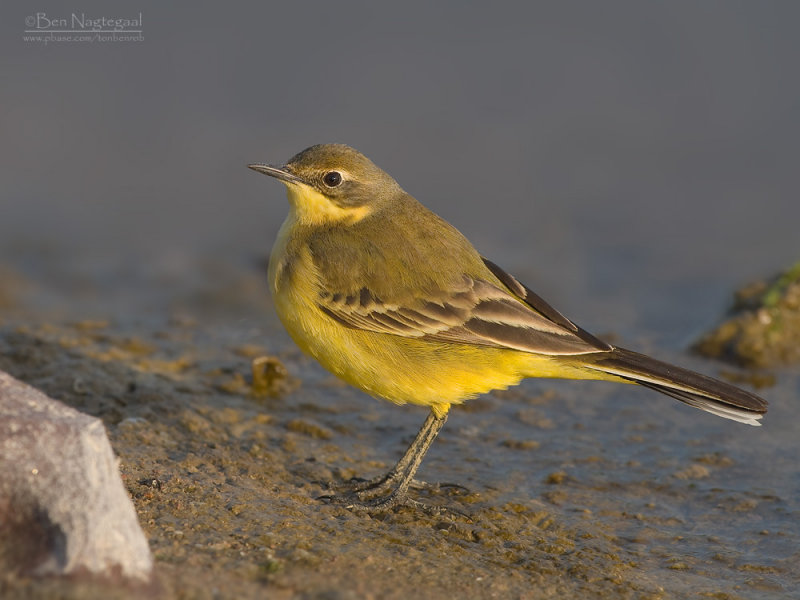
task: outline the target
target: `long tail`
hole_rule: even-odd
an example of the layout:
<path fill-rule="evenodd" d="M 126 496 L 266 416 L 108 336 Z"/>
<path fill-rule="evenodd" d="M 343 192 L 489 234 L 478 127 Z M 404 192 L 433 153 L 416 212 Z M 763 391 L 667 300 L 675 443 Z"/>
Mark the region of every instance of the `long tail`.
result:
<path fill-rule="evenodd" d="M 586 366 L 630 381 L 663 393 L 689 405 L 722 417 L 754 426 L 760 426 L 759 421 L 767 411 L 767 402 L 758 396 L 734 386 L 701 374 L 669 364 L 623 348 L 615 348 L 596 361 Z"/>

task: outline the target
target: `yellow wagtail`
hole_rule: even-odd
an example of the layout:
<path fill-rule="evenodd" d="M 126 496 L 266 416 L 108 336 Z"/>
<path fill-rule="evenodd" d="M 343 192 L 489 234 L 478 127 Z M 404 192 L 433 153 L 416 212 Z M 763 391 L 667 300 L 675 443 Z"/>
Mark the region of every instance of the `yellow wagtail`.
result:
<path fill-rule="evenodd" d="M 404 192 L 394 179 L 357 151 L 343 144 L 315 145 L 294 156 L 282 167 L 253 163 L 250 168 L 280 180 L 287 188 L 291 211 L 282 226 L 269 260 L 269 283 L 278 315 L 297 344 L 334 374 L 370 394 L 400 404 L 410 402 L 432 408 L 415 440 L 395 467 L 382 477 L 353 485 L 350 493 L 334 499 L 365 510 L 383 509 L 402 503 L 420 504 L 407 498 L 407 489 L 428 448 L 444 424 L 450 406 L 495 389 L 504 389 L 529 377 L 604 380 L 640 384 L 710 413 L 754 426 L 768 409 L 762 398 L 725 383 L 604 342 L 574 324 L 511 275 L 480 255 L 459 231 Z"/>

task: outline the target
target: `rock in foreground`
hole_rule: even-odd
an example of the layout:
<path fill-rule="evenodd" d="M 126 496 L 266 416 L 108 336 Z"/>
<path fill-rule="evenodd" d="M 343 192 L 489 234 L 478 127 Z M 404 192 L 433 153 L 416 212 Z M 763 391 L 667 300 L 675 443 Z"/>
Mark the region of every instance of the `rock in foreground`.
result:
<path fill-rule="evenodd" d="M 101 421 L 62 404 L 0 371 L 0 571 L 12 571 L 36 575 L 66 575 L 86 573 L 103 576 L 120 576 L 146 581 L 152 572 L 152 559 L 132 503 L 122 483 L 115 458 Z"/>

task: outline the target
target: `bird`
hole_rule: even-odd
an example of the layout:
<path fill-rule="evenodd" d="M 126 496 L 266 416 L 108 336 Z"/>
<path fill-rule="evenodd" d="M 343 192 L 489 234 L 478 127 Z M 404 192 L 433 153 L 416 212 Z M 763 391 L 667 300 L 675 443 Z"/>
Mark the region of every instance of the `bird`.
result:
<path fill-rule="evenodd" d="M 297 345 L 335 375 L 370 395 L 396 403 L 428 406 L 430 411 L 418 434 L 395 466 L 382 476 L 349 482 L 344 492 L 325 497 L 353 509 L 375 512 L 403 505 L 424 507 L 407 493 L 424 456 L 445 423 L 451 407 L 491 391 L 510 387 L 529 377 L 612 381 L 638 384 L 715 415 L 750 425 L 759 425 L 768 403 L 753 393 L 715 379 L 606 342 L 579 327 L 507 271 L 480 254 L 459 230 L 414 199 L 387 173 L 358 151 L 344 144 L 318 144 L 301 151 L 280 167 L 256 162 L 247 167 L 281 181 L 287 189 L 289 212 L 279 231 L 269 258 L 268 282 L 278 316 Z"/>

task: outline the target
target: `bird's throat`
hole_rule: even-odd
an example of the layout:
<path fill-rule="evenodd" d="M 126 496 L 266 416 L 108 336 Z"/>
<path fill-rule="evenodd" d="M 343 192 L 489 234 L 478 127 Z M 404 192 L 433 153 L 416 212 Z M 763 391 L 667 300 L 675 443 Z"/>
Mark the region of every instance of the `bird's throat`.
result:
<path fill-rule="evenodd" d="M 327 225 L 337 223 L 345 223 L 350 224 L 360 221 L 372 211 L 368 206 L 344 207 L 339 206 L 317 190 L 310 186 L 302 184 L 284 182 L 287 188 L 287 193 L 295 219 L 300 225 Z"/>

